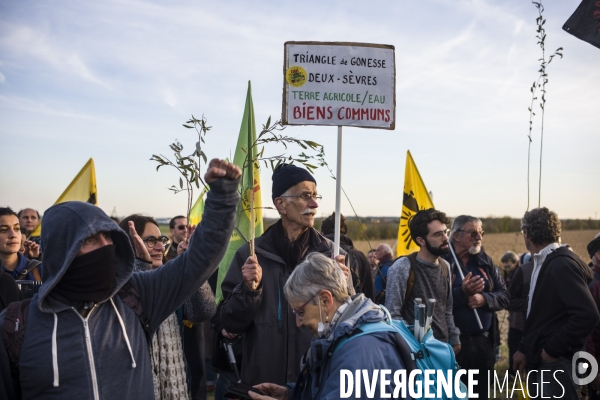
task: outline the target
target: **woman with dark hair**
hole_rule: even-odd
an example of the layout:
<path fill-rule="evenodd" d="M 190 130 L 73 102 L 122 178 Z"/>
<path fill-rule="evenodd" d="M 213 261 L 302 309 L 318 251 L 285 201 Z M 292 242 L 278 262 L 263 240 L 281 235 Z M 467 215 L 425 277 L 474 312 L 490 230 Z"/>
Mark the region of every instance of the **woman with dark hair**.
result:
<path fill-rule="evenodd" d="M 216 310 L 215 300 L 209 285 L 206 281 L 198 291 L 160 325 L 151 342 L 151 356 L 153 375 L 155 399 L 190 399 L 190 394 L 183 351 L 182 324 L 202 322 L 212 317 Z M 123 219 L 119 225 L 124 231 L 129 232 L 136 255 L 135 272 L 149 271 L 163 266 L 165 246 L 168 241 L 168 237 L 161 234 L 157 222 L 151 217 L 138 214 L 134 214 Z M 180 252 L 184 252 L 183 245 Z M 193 233 L 192 229 L 188 237 Z"/>

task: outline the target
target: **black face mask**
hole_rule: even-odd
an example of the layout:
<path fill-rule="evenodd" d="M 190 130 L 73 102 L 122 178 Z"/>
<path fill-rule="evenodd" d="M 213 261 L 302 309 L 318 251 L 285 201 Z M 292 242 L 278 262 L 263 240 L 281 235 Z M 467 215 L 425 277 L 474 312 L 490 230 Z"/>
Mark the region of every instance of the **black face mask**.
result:
<path fill-rule="evenodd" d="M 117 261 L 114 245 L 108 245 L 75 258 L 62 278 L 51 291 L 73 302 L 86 302 L 91 301 L 96 303 L 107 299 L 116 287 L 116 267 Z"/>

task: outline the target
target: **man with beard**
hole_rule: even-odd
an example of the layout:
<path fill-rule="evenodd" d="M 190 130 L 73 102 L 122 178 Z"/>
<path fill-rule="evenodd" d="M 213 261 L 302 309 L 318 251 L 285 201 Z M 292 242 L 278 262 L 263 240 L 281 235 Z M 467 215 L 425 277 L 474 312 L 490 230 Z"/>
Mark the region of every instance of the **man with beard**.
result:
<path fill-rule="evenodd" d="M 449 251 L 447 225 L 451 222 L 443 212 L 431 208 L 419 211 L 409 222 L 410 233 L 413 240 L 420 246 L 420 250 L 406 257 L 401 257 L 389 268 L 388 275 L 385 307 L 390 311 L 392 318 L 404 320 L 409 324 L 414 324 L 414 298 L 421 298 L 424 302 L 431 298 L 436 299 L 432 323 L 433 336 L 437 339 L 451 344 L 456 354 L 460 351 L 459 331 L 456 327 L 452 313 L 453 300 L 450 282 L 449 264 L 441 257 Z M 412 288 L 409 282 L 413 281 Z"/>
<path fill-rule="evenodd" d="M 509 304 L 509 293 L 492 260 L 481 248 L 483 236 L 482 223 L 478 218 L 466 215 L 462 215 L 454 219 L 450 236 L 450 241 L 459 264 L 458 266 L 452 254 L 446 254 L 444 258 L 452 264 L 453 290 L 453 313 L 455 322 L 461 333 L 460 340 L 462 348 L 457 357 L 457 361 L 461 368 L 479 370 L 477 377 L 478 384 L 474 386 L 474 392 L 479 395 L 479 399 L 488 399 L 488 371 L 492 371 L 495 361 L 495 346 L 499 346 L 500 340 L 498 321 L 495 312 L 507 308 Z M 475 312 L 476 312 L 483 327 L 478 324 Z M 461 277 L 458 268 L 462 270 L 464 277 L 464 281 Z M 467 384 L 465 375 L 463 382 Z"/>
<path fill-rule="evenodd" d="M 213 322 L 217 332 L 230 339 L 245 332 L 242 361 L 241 382 L 252 385 L 269 382 L 281 385 L 296 381 L 301 371 L 301 359 L 310 346 L 313 335 L 309 330 L 302 330 L 297 326 L 298 320 L 284 296 L 283 289 L 288 278 L 297 265 L 309 254 L 315 252 L 331 257 L 333 252 L 333 243 L 313 228 L 316 211 L 321 196 L 317 194 L 316 180 L 307 170 L 293 165 L 281 164 L 272 174 L 272 200 L 280 216 L 279 220 L 255 240 L 255 255 L 251 255 L 248 243 L 237 250 L 221 286 L 224 300 L 220 304 Z M 349 271 L 347 267 L 343 267 L 347 277 Z M 343 260 L 345 256 L 338 256 L 338 260 Z"/>

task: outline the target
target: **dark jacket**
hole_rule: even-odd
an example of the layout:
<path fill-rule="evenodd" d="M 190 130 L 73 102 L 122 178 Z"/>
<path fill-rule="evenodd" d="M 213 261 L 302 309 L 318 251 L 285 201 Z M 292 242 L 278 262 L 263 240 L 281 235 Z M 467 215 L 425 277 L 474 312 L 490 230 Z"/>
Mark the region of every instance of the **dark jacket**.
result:
<path fill-rule="evenodd" d="M 587 335 L 591 333 L 600 320 L 600 316 L 595 303 L 587 286 L 592 277 L 590 268 L 576 255 L 565 247 L 560 247 L 547 256 L 539 272 L 532 299 L 530 311 L 526 318 L 522 343 L 519 350 L 526 356 L 528 370 L 539 369 L 541 351 L 544 349 L 548 355 L 554 358 L 565 357 L 570 361 L 574 353 L 583 349 Z"/>
<path fill-rule="evenodd" d="M 392 332 L 376 332 L 358 337 L 347 342 L 342 346 L 336 349 L 336 345 L 340 338 L 349 336 L 364 324 L 382 321 L 387 318 L 381 308 L 362 295 L 353 296 L 352 302 L 342 314 L 339 321 L 333 328 L 333 332 L 329 337 L 315 338 L 311 343 L 308 360 L 304 367 L 308 374 L 304 385 L 293 384 L 288 386 L 295 391 L 293 398 L 305 400 L 317 399 L 322 400 L 339 399 L 341 391 L 340 383 L 341 369 L 353 371 L 366 370 L 370 374 L 377 370 L 392 370 L 390 377 L 397 371 L 405 369 Z M 382 399 L 378 381 L 372 399 Z M 391 377 L 386 392 L 391 394 L 395 385 Z M 367 398 L 364 382 L 361 386 L 362 398 Z"/>
<path fill-rule="evenodd" d="M 363 293 L 368 298 L 374 301 L 375 299 L 374 285 L 370 268 L 370 264 L 364 253 L 354 248 L 353 242 L 348 236 L 341 234 L 340 237 L 340 247 L 348 253 L 351 270 L 352 269 L 359 281 L 353 281 L 356 293 Z M 332 241 L 334 240 L 334 234 L 325 235 L 326 238 Z"/>
<path fill-rule="evenodd" d="M 12 302 L 21 300 L 21 292 L 16 282 L 9 273 L 0 271 L 0 312 L 3 310 Z"/>
<path fill-rule="evenodd" d="M 252 385 L 269 382 L 281 385 L 295 381 L 300 372 L 300 361 L 302 356 L 309 348 L 312 336 L 309 331 L 299 329 L 296 325 L 296 319 L 283 293 L 283 288 L 294 267 L 286 264 L 274 246 L 274 226 L 270 226 L 261 237 L 255 238 L 255 251 L 262 270 L 262 281 L 256 290 L 248 290 L 242 281 L 241 269 L 250 254 L 248 244 L 242 246 L 236 253 L 221 287 L 224 301 L 220 303 L 217 311 L 220 321 L 214 318 L 216 332 L 220 332 L 224 328 L 228 333 L 245 334 L 241 379 L 243 383 Z M 315 247 L 310 247 L 306 254 L 318 252 L 330 257 L 333 250 L 333 243 L 314 230 L 320 243 Z"/>
<path fill-rule="evenodd" d="M 524 326 L 525 314 L 527 310 L 531 279 L 533 268 L 533 262 L 529 262 L 517 267 L 513 274 L 509 284 L 510 302 L 508 309 L 510 312 L 509 320 L 511 328 L 517 329 L 522 331 Z"/>
<path fill-rule="evenodd" d="M 0 261 L 0 272 L 5 272 L 12 276 L 15 280 L 19 279 L 19 278 L 23 271 L 27 266 L 30 260 L 21 253 L 17 253 L 18 259 L 18 263 L 16 268 L 12 271 L 7 270 L 4 266 L 2 266 Z M 34 281 L 36 280 L 32 272 L 29 272 L 22 280 L 29 280 Z M 39 273 L 41 274 L 42 264 L 37 267 Z"/>
<path fill-rule="evenodd" d="M 494 264 L 491 258 L 482 250 L 477 254 L 471 255 L 470 261 L 483 270 L 489 279 L 487 279 L 488 284 L 486 290 L 481 293 L 486 300 L 486 304 L 481 310 L 494 312 L 492 318 L 492 324 L 488 332 L 493 340 L 495 346 L 500 345 L 500 337 L 498 319 L 495 312 L 507 308 L 510 301 L 510 296 L 505 283 Z M 464 293 L 461 286 L 456 284 L 460 277 L 458 272 L 456 262 L 450 252 L 442 257 L 451 264 L 453 273 L 453 306 L 455 311 L 459 307 L 468 307 L 468 298 Z M 462 322 L 455 316 L 455 324 L 462 332 L 466 332 Z M 461 265 L 462 272 L 466 276 L 467 272 L 465 267 Z M 474 316 L 472 312 L 468 314 L 473 316 L 473 320 L 475 320 Z"/>
<path fill-rule="evenodd" d="M 593 355 L 600 366 L 600 324 L 597 324 L 593 331 L 588 337 L 586 345 L 586 351 Z M 596 304 L 597 309 L 600 311 L 600 266 L 595 266 L 592 268 L 593 272 L 593 280 L 588 286 L 590 290 L 592 297 Z"/>
<path fill-rule="evenodd" d="M 128 282 L 137 290 L 142 308 L 149 320 L 149 333 L 155 332 L 158 326 L 201 286 L 218 266 L 228 244 L 235 220 L 235 210 L 239 197 L 237 190 L 239 181 L 220 179 L 211 183 L 202 222 L 191 238 L 188 251 L 154 271 L 134 273 L 134 254 L 128 235 L 99 208 L 83 202 L 68 202 L 53 206 L 45 214 L 43 222 L 44 268 L 41 273 L 44 283 L 31 302 L 19 361 L 20 381 L 23 399 L 134 399 L 154 399 L 153 383 L 147 334 L 134 311 L 115 294 Z M 86 318 L 73 308 L 56 300 L 49 294 L 66 272 L 86 238 L 100 232 L 109 232 L 116 249 L 116 287 L 107 299 L 94 305 Z M 4 319 L 4 311 L 0 316 L 0 327 Z"/>

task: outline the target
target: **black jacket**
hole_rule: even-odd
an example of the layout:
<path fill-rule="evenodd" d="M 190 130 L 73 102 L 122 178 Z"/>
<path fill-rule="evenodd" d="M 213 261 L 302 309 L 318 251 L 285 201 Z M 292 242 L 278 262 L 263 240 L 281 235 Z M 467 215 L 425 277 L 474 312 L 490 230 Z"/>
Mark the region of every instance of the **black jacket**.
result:
<path fill-rule="evenodd" d="M 301 358 L 309 348 L 313 335 L 306 329 L 299 329 L 296 325 L 296 318 L 283 293 L 283 288 L 294 267 L 286 264 L 275 247 L 274 230 L 272 225 L 263 235 L 255 239 L 255 251 L 262 270 L 262 281 L 256 290 L 248 290 L 242 281 L 241 269 L 250 254 L 248 244 L 242 246 L 236 253 L 221 287 L 224 300 L 219 305 L 214 321 L 216 332 L 224 328 L 227 332 L 239 334 L 245 333 L 241 379 L 243 383 L 253 385 L 267 382 L 284 385 L 288 382 L 295 382 L 301 371 L 300 366 Z M 330 257 L 333 250 L 333 243 L 322 236 L 315 230 L 319 243 L 316 247 L 310 247 L 305 256 L 312 252 L 318 252 Z"/>
<path fill-rule="evenodd" d="M 486 300 L 486 304 L 484 307 L 494 312 L 491 326 L 489 332 L 495 346 L 500 346 L 500 336 L 498 319 L 495 312 L 508 308 L 510 301 L 510 296 L 508 290 L 504 281 L 500 275 L 491 258 L 482 249 L 479 253 L 470 256 L 472 261 L 485 272 L 488 277 L 489 289 L 481 293 Z M 453 306 L 455 310 L 458 307 L 468 307 L 468 299 L 465 295 L 460 286 L 453 287 Z M 453 283 L 455 277 L 458 273 L 456 262 L 450 252 L 442 257 L 451 264 L 453 273 Z M 455 322 L 457 327 L 462 330 L 458 320 L 455 317 Z M 467 274 L 465 266 L 460 266 L 465 276 Z"/>
<path fill-rule="evenodd" d="M 582 350 L 585 344 L 586 338 L 593 330 L 600 320 L 600 316 L 595 303 L 587 286 L 592 277 L 590 268 L 576 255 L 565 247 L 560 247 L 547 256 L 540 270 L 534 290 L 530 311 L 526 318 L 523 338 L 520 349 L 526 356 L 528 370 L 538 369 L 542 349 L 553 358 L 564 357 L 570 360 L 575 352 Z"/>
<path fill-rule="evenodd" d="M 358 281 L 353 281 L 356 293 L 363 293 L 368 298 L 373 301 L 375 301 L 375 291 L 369 261 L 363 252 L 354 248 L 352 240 L 348 236 L 341 234 L 340 237 L 340 247 L 348 253 L 350 267 L 353 271 L 358 279 Z M 332 241 L 334 240 L 334 234 L 325 235 L 326 238 Z"/>

